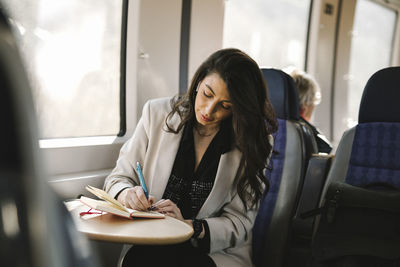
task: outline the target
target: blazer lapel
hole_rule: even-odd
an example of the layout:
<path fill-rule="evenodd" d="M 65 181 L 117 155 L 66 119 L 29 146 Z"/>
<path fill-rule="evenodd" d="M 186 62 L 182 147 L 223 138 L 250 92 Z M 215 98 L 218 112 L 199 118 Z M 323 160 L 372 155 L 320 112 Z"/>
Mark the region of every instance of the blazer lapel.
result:
<path fill-rule="evenodd" d="M 170 176 L 176 155 L 179 147 L 180 141 L 182 134 L 182 130 L 177 134 L 170 132 L 165 131 L 166 127 L 165 125 L 160 134 L 161 135 L 160 140 L 159 146 L 155 152 L 154 160 L 155 164 L 152 164 L 151 177 L 150 192 L 157 200 L 161 199 L 165 189 Z M 180 121 L 179 116 L 175 114 L 171 119 L 170 124 L 173 128 L 177 127 Z"/>
<path fill-rule="evenodd" d="M 241 158 L 241 154 L 238 149 L 234 149 L 227 153 L 221 155 L 220 162 L 218 168 L 214 185 L 208 197 L 201 208 L 196 218 L 204 218 L 209 216 L 221 209 L 224 204 L 227 195 L 230 194 L 232 186 Z"/>

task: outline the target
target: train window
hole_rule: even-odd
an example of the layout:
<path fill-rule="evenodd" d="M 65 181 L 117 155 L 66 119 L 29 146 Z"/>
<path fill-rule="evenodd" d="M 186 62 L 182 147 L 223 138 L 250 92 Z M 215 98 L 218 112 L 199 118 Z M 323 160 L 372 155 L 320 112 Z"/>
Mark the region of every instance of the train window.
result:
<path fill-rule="evenodd" d="M 11 24 L 15 26 L 22 47 L 22 51 L 33 88 L 33 95 L 39 122 L 41 139 L 74 137 L 117 135 L 120 131 L 120 98 L 121 92 L 120 75 L 125 73 L 120 69 L 123 58 L 121 30 L 123 18 L 123 0 L 116 1 L 102 0 L 56 0 L 4 0 L 4 4 L 11 17 Z"/>
<path fill-rule="evenodd" d="M 351 45 L 349 66 L 348 89 L 347 88 L 348 110 L 347 127 L 352 127 L 358 122 L 358 111 L 362 93 L 365 85 L 369 77 L 375 72 L 380 69 L 391 65 L 392 48 L 394 39 L 396 20 L 396 11 L 369 0 L 358 0 L 356 5 L 353 29 L 353 33 L 351 37 Z"/>
<path fill-rule="evenodd" d="M 225 0 L 225 6 L 223 45 L 225 47 L 236 47 L 245 51 L 256 60 L 259 65 L 264 66 L 271 66 L 277 68 L 283 68 L 289 66 L 294 66 L 303 70 L 305 65 L 308 24 L 311 0 L 305 1 L 292 0 L 278 1 L 255 0 L 251 1 L 233 0 Z"/>

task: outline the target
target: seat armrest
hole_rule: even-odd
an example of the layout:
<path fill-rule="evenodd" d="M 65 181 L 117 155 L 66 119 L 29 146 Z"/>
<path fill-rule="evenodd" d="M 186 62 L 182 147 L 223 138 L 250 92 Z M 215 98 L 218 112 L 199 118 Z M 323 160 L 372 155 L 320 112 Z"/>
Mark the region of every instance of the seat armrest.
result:
<path fill-rule="evenodd" d="M 313 154 L 309 161 L 298 205 L 293 222 L 293 231 L 294 235 L 298 236 L 302 236 L 311 238 L 314 221 L 314 217 L 304 218 L 300 218 L 301 214 L 312 210 L 318 208 L 323 188 L 332 162 L 334 157 L 333 155 L 319 154 Z"/>

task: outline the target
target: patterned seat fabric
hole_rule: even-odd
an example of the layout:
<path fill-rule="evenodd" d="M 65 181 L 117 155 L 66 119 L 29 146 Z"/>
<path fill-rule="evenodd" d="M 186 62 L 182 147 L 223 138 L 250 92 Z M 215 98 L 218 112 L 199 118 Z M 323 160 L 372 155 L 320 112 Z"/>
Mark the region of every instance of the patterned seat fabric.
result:
<path fill-rule="evenodd" d="M 356 127 L 355 132 L 348 169 L 345 182 L 353 185 L 362 187 L 369 184 L 380 183 L 384 183 L 395 187 L 400 188 L 400 107 L 398 101 L 400 98 L 400 92 L 399 88 L 400 80 L 400 67 L 389 67 L 381 70 L 377 72 L 370 78 L 365 87 L 360 105 L 359 116 L 359 123 Z"/>
<path fill-rule="evenodd" d="M 400 123 L 376 122 L 371 123 L 362 123 L 357 126 L 353 143 L 349 166 L 345 182 L 352 185 L 363 187 L 373 184 L 380 183 L 391 185 L 400 189 Z"/>

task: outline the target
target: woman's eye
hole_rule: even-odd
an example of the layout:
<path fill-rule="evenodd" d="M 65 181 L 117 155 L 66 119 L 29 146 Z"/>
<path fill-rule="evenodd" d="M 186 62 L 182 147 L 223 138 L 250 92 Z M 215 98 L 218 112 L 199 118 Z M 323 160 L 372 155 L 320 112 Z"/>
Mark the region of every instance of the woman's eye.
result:
<path fill-rule="evenodd" d="M 207 94 L 206 91 L 203 91 L 203 95 L 208 98 L 212 97 L 212 95 L 211 94 Z"/>
<path fill-rule="evenodd" d="M 228 110 L 232 109 L 231 108 L 231 106 L 228 106 L 222 105 L 222 108 Z"/>
<path fill-rule="evenodd" d="M 223 104 L 221 105 L 223 109 L 224 108 L 226 110 L 230 110 L 231 109 L 231 105 L 225 105 Z"/>

